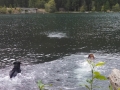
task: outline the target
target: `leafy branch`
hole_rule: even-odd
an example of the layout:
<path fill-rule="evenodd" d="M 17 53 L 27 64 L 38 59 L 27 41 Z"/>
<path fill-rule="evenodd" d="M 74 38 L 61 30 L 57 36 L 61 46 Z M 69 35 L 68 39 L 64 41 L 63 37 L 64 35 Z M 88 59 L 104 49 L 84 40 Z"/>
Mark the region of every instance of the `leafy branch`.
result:
<path fill-rule="evenodd" d="M 95 79 L 102 80 L 107 80 L 107 79 L 103 74 L 102 76 L 100 72 L 95 70 L 96 67 L 99 67 L 104 65 L 106 63 L 104 62 L 98 62 L 97 64 L 90 60 L 87 60 L 88 64 L 89 63 L 91 70 L 91 75 L 92 73 L 91 78 L 92 79 L 88 79 L 86 80 L 88 84 L 89 82 L 89 85 L 85 85 L 85 87 L 89 90 L 93 90 L 93 88 L 95 88 L 93 85 Z"/>
<path fill-rule="evenodd" d="M 43 83 L 42 81 L 38 81 L 37 84 L 39 88 L 39 90 L 46 90 L 45 87 L 48 86 L 52 86 L 52 84 L 48 85 L 44 84 Z"/>

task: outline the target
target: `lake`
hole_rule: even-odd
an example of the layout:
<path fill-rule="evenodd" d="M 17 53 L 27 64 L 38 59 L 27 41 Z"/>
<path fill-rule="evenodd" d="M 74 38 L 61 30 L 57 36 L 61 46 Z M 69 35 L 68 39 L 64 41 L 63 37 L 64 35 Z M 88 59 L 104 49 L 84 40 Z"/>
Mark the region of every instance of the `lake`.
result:
<path fill-rule="evenodd" d="M 8 15 L 0 15 L 0 72 L 0 90 L 38 90 L 36 83 L 38 80 L 42 80 L 46 84 L 53 84 L 49 88 L 49 90 L 87 90 L 79 85 L 84 82 L 86 78 L 90 77 L 90 71 L 86 61 L 88 54 L 91 53 L 95 54 L 96 61 L 105 61 L 106 65 L 98 69 L 101 73 L 107 76 L 110 74 L 112 69 L 115 68 L 120 69 L 119 65 L 120 61 L 119 59 L 120 55 L 120 13 L 70 13 L 66 14 L 65 12 L 60 14 L 30 14 Z M 22 65 L 21 64 L 22 71 L 21 75 L 16 77 L 13 80 L 9 79 L 9 72 L 12 68 L 12 63 L 15 61 L 21 61 Z M 109 82 L 107 81 L 100 81 L 97 85 L 106 85 L 101 89 L 107 90 Z"/>

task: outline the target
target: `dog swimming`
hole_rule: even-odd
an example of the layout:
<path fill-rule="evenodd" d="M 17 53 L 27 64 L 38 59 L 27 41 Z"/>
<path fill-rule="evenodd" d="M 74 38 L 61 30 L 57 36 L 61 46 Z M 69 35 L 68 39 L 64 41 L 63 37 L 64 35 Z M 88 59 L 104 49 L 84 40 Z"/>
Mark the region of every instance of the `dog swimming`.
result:
<path fill-rule="evenodd" d="M 9 74 L 10 78 L 12 78 L 16 76 L 17 76 L 18 73 L 22 73 L 21 72 L 20 66 L 21 62 L 17 61 L 13 63 L 14 67 L 13 68 L 10 72 Z"/>
<path fill-rule="evenodd" d="M 95 59 L 94 54 L 89 54 L 88 57 L 88 59 L 94 60 Z"/>

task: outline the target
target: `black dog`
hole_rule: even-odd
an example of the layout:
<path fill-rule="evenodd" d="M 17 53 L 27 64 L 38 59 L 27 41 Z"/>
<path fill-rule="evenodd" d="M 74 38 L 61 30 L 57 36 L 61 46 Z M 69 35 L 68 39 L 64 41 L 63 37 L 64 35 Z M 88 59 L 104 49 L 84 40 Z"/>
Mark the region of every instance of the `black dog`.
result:
<path fill-rule="evenodd" d="M 22 73 L 21 72 L 20 66 L 21 62 L 17 61 L 13 63 L 14 65 L 13 69 L 11 70 L 9 74 L 10 78 L 15 77 L 18 73 Z"/>

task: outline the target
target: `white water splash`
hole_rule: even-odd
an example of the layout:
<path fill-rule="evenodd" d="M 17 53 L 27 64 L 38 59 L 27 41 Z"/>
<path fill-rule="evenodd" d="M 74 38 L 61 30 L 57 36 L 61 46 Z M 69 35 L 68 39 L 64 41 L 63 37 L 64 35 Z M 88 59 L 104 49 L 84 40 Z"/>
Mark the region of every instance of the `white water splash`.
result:
<path fill-rule="evenodd" d="M 66 34 L 67 33 L 55 32 L 51 32 L 53 33 L 49 33 L 48 36 L 48 37 L 53 38 L 60 38 L 67 37 Z"/>

